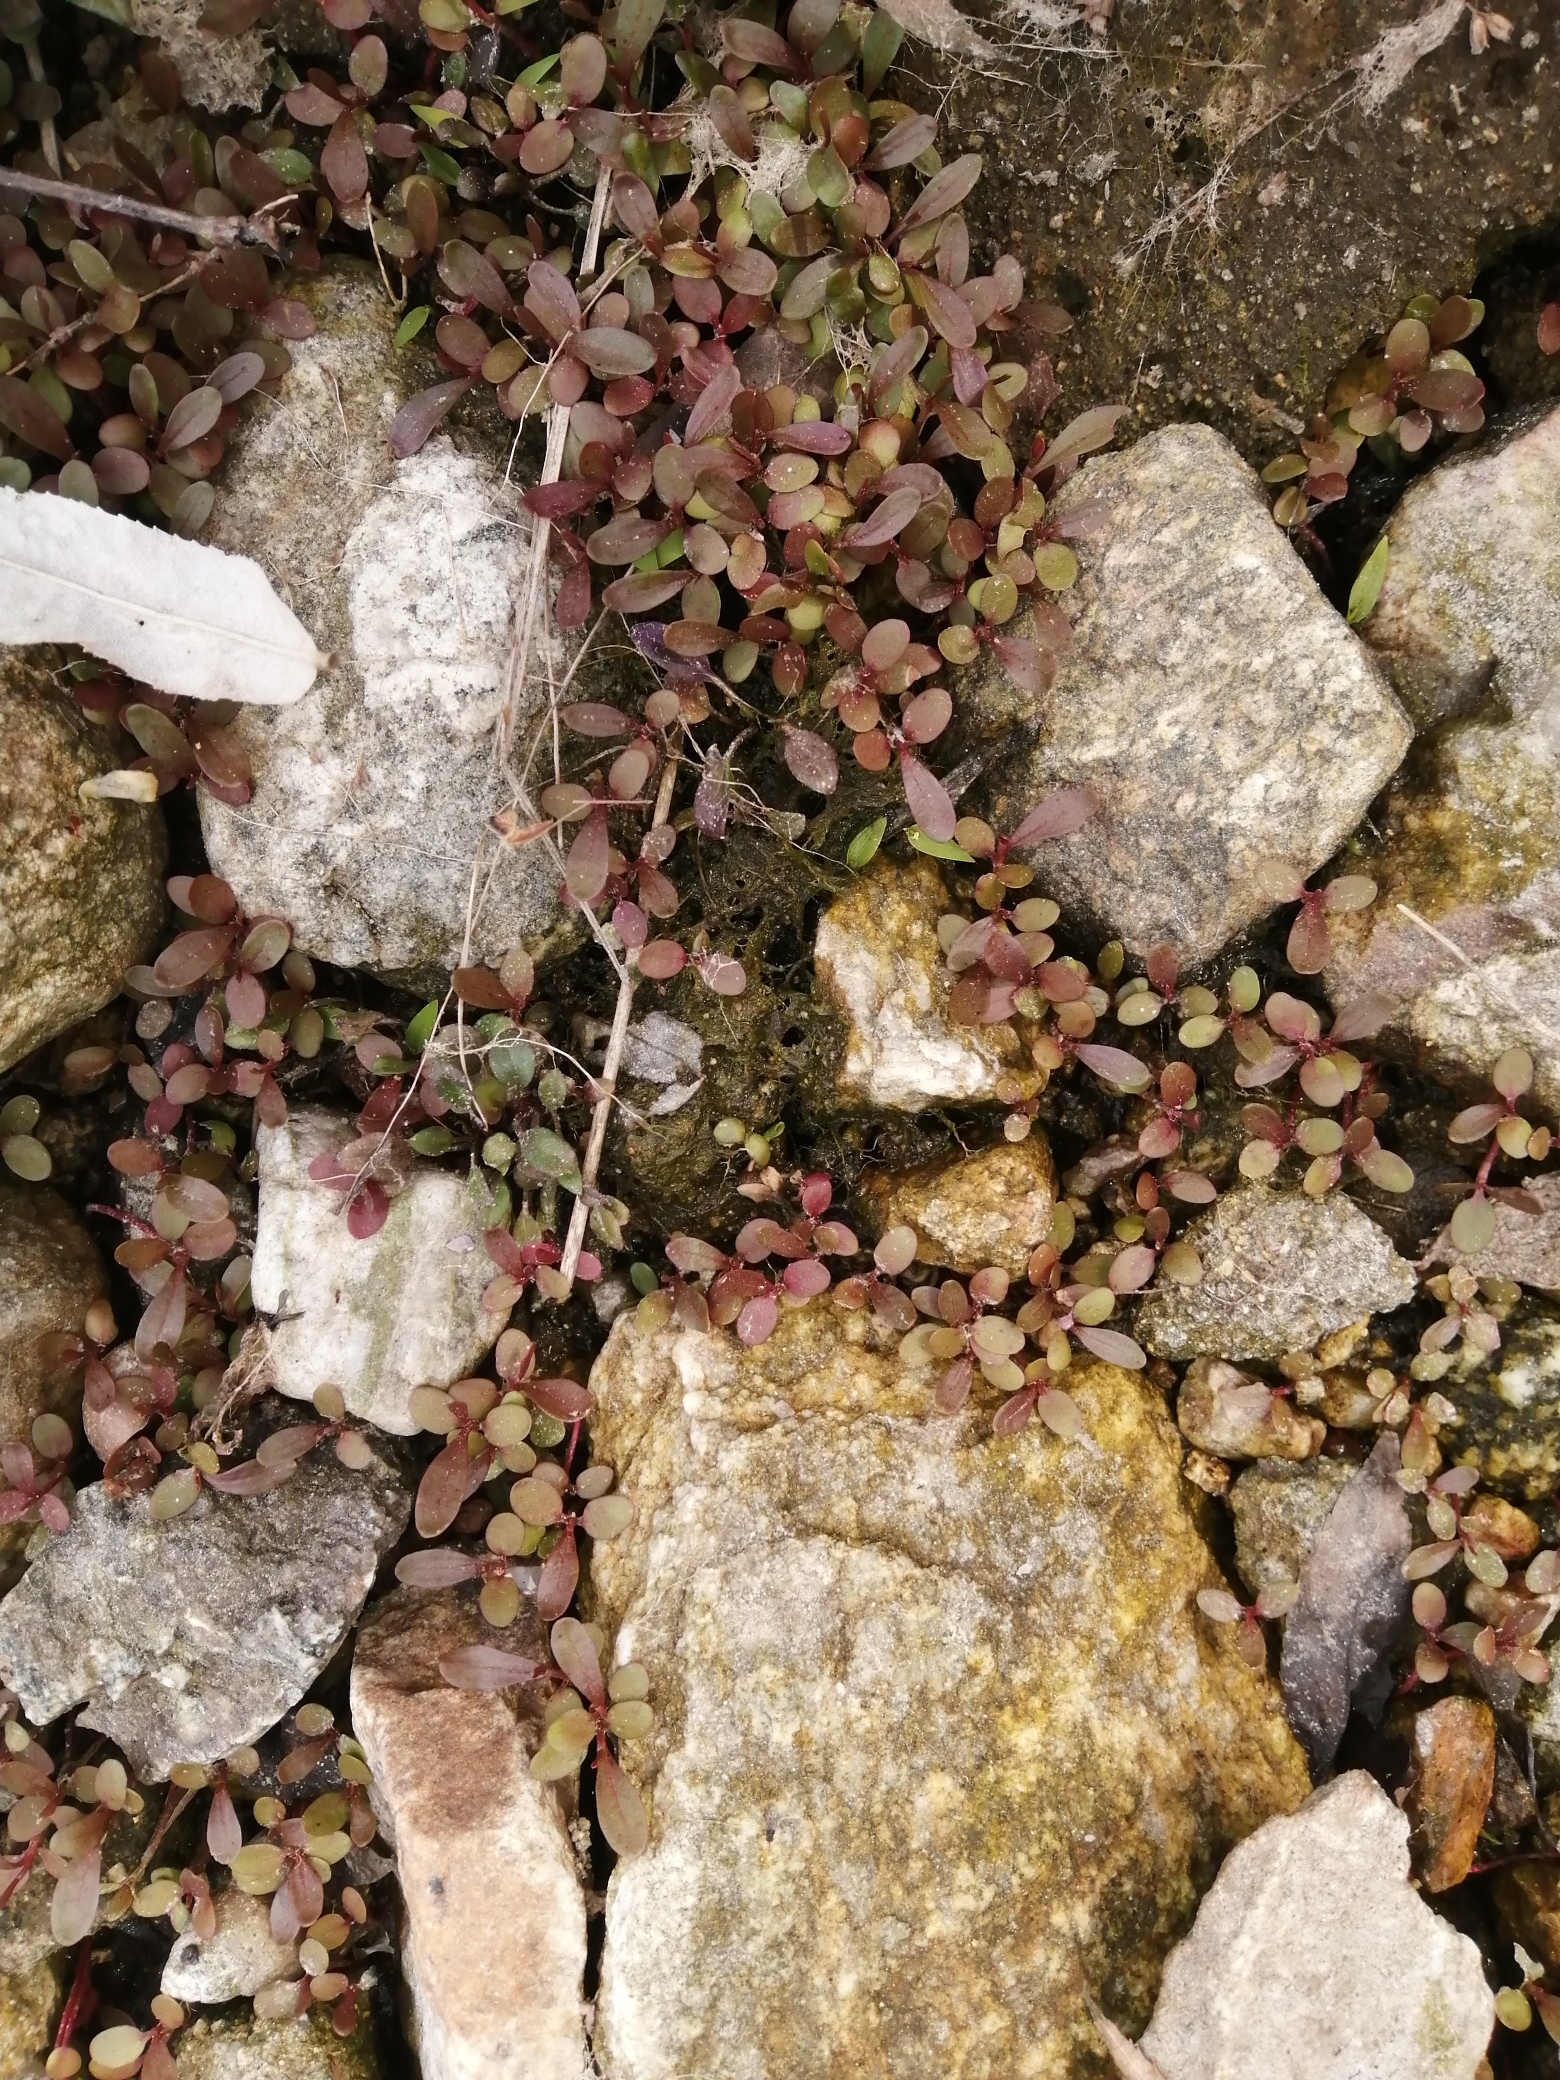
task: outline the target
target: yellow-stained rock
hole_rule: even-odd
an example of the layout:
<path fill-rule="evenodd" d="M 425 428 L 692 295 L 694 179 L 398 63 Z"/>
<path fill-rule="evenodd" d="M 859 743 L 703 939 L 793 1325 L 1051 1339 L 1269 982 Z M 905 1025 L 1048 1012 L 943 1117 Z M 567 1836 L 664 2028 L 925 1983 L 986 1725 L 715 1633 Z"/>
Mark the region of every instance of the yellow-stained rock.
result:
<path fill-rule="evenodd" d="M 43 2073 L 61 2003 L 60 1973 L 56 1961 L 47 1958 L 22 1971 L 0 1975 L 0 2072 L 9 2080 L 37 2080 Z"/>
<path fill-rule="evenodd" d="M 880 861 L 830 906 L 819 922 L 815 945 L 818 996 L 841 1014 L 847 1026 L 838 1073 L 837 1100 L 847 1108 L 877 1107 L 914 1113 L 932 1105 L 994 1103 L 1002 1076 L 1018 1074 L 1031 1089 L 1040 1081 L 1022 1057 L 1018 1039 L 1010 1026 L 964 1027 L 948 1019 L 950 988 L 937 935 L 938 919 L 950 903 L 939 873 L 929 860 L 919 859 L 908 865 Z"/>
<path fill-rule="evenodd" d="M 901 1222 L 912 1227 L 920 1239 L 918 1261 L 966 1274 L 994 1265 L 1016 1280 L 1024 1276 L 1032 1251 L 1046 1239 L 1056 1205 L 1057 1185 L 1054 1162 L 1045 1136 L 1036 1128 L 1021 1143 L 1002 1142 L 953 1162 L 929 1165 L 866 1188 L 881 1230 Z"/>
<path fill-rule="evenodd" d="M 613 1876 L 594 2048 L 608 2080 L 1074 2080 L 1106 2072 L 1083 2002 L 1090 1989 L 1137 2027 L 1147 2018 L 1162 1961 L 1230 1845 L 1307 1794 L 1306 1771 L 1268 1677 L 1245 1666 L 1230 1631 L 1199 1619 L 1195 1593 L 1220 1579 L 1183 1500 L 1178 1442 L 1161 1398 L 1134 1375 L 1092 1362 L 1068 1378 L 1090 1435 L 1065 1446 L 1036 1423 L 1012 1441 L 993 1438 L 989 1407 L 930 1417 L 935 1372 L 903 1370 L 881 1326 L 820 1304 L 785 1314 L 770 1342 L 745 1352 L 730 1335 L 647 1330 L 622 1317 L 595 1368 L 593 1441 L 637 1506 L 632 1530 L 592 1555 L 592 1608 L 613 1638 L 613 1659 L 645 1662 L 657 1721 L 651 1740 L 623 1757 L 652 1800 L 651 1846 Z"/>

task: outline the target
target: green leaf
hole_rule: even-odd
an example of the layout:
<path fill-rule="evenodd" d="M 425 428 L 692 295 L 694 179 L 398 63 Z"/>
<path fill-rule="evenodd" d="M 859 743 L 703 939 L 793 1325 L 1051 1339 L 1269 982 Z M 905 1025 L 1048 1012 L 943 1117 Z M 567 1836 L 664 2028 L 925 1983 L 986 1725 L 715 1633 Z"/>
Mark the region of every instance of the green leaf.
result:
<path fill-rule="evenodd" d="M 494 1043 L 489 1054 L 489 1066 L 495 1078 L 507 1088 L 523 1088 L 529 1084 L 534 1073 L 535 1059 L 534 1051 L 530 1044 L 520 1039 Z"/>
<path fill-rule="evenodd" d="M 851 841 L 846 854 L 846 863 L 852 872 L 861 872 L 876 854 L 886 831 L 887 817 L 879 817 L 856 834 Z"/>
<path fill-rule="evenodd" d="M 527 1132 L 521 1145 L 521 1160 L 528 1170 L 566 1182 L 578 1176 L 578 1160 L 574 1150 L 562 1137 L 545 1128 L 536 1128 Z"/>
<path fill-rule="evenodd" d="M 973 856 L 951 840 L 939 841 L 929 838 L 916 826 L 912 826 L 907 833 L 908 840 L 913 849 L 933 858 L 961 863 L 974 864 Z"/>
<path fill-rule="evenodd" d="M 413 1056 L 421 1054 L 434 1030 L 439 1016 L 439 1000 L 431 1000 L 411 1019 L 406 1028 L 403 1046 L 407 1055 Z"/>
<path fill-rule="evenodd" d="M 1366 620 L 1376 605 L 1388 569 L 1389 543 L 1384 535 L 1378 542 L 1358 574 L 1351 588 L 1347 610 L 1347 621 L 1350 626 L 1357 626 Z"/>
<path fill-rule="evenodd" d="M 449 1129 L 441 1124 L 420 1129 L 409 1136 L 409 1144 L 417 1153 L 428 1156 L 436 1156 L 447 1152 L 453 1144 L 453 1136 Z"/>
<path fill-rule="evenodd" d="M 862 41 L 863 93 L 870 100 L 886 74 L 901 45 L 904 31 L 900 23 L 882 7 L 874 10 Z"/>
<path fill-rule="evenodd" d="M 0 1157 L 12 1173 L 28 1182 L 41 1182 L 51 1174 L 52 1160 L 46 1146 L 30 1134 L 19 1133 L 0 1138 Z"/>
<path fill-rule="evenodd" d="M 425 167 L 436 178 L 452 186 L 459 182 L 460 170 L 457 162 L 445 151 L 426 142 L 419 147 Z"/>
<path fill-rule="evenodd" d="M 525 68 L 518 76 L 518 84 L 527 88 L 533 88 L 543 80 L 560 62 L 560 53 L 553 53 Z"/>

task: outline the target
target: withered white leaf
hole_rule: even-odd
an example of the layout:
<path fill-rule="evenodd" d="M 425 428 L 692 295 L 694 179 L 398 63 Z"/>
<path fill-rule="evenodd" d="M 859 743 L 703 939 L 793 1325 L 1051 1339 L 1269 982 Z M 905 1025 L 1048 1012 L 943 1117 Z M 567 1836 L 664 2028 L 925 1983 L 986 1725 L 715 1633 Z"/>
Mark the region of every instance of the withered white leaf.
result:
<path fill-rule="evenodd" d="M 1122 2080 L 1166 2080 L 1161 2069 L 1106 2016 L 1092 1997 L 1085 1995 L 1088 2011 Z"/>
<path fill-rule="evenodd" d="M 0 643 L 70 642 L 167 694 L 284 706 L 301 698 L 327 660 L 255 562 L 65 497 L 0 488 Z"/>

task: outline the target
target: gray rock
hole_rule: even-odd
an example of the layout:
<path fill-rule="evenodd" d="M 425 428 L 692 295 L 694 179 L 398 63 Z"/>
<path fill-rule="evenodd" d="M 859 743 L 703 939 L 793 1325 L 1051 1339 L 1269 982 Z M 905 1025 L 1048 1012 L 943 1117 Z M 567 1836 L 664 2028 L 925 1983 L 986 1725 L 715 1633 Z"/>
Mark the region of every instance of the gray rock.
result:
<path fill-rule="evenodd" d="M 270 1900 L 231 1888 L 215 1896 L 216 1930 L 204 1943 L 191 1928 L 176 1938 L 163 1970 L 161 1992 L 184 2003 L 215 2005 L 252 1996 L 267 1986 L 297 1974 L 297 1944 L 278 1944 L 270 1931 Z"/>
<path fill-rule="evenodd" d="M 471 959 L 495 959 L 521 940 L 538 952 L 558 921 L 557 879 L 542 846 L 497 847 L 488 820 L 513 797 L 493 751 L 525 536 L 517 493 L 504 485 L 501 453 L 439 435 L 411 460 L 392 461 L 385 434 L 419 367 L 391 345 L 397 317 L 368 263 L 344 262 L 294 286 L 318 321 L 314 338 L 296 345 L 276 404 L 248 416 L 233 437 L 209 539 L 262 562 L 320 646 L 339 658 L 300 703 L 285 709 L 246 708 L 235 727 L 254 765 L 253 799 L 238 810 L 201 795 L 202 826 L 213 869 L 231 881 L 246 912 L 285 914 L 301 948 L 339 964 L 431 977 L 461 958 L 475 858 L 496 869 L 473 927 Z M 516 754 L 523 764 L 534 712 L 517 715 Z"/>
<path fill-rule="evenodd" d="M 1201 1355 L 1268 1362 L 1311 1349 L 1321 1338 L 1361 1318 L 1405 1305 L 1416 1292 L 1415 1274 L 1368 1215 L 1337 1191 L 1320 1200 L 1245 1180 L 1189 1225 L 1184 1238 L 1198 1249 L 1205 1273 L 1199 1285 L 1157 1285 L 1137 1309 L 1134 1334 L 1153 1354 L 1179 1360 Z"/>
<path fill-rule="evenodd" d="M 1263 1460 L 1240 1472 L 1228 1492 L 1235 1526 L 1237 1570 L 1250 1595 L 1275 1591 L 1296 1583 L 1324 1522 L 1357 1469 L 1344 1460 L 1314 1459 L 1304 1462 Z"/>
<path fill-rule="evenodd" d="M 211 1762 L 258 1738 L 303 1696 L 350 1630 L 380 1564 L 405 1527 L 411 1505 L 394 1474 L 378 1461 L 362 1474 L 349 1473 L 328 1453 L 313 1455 L 275 1492 L 255 1498 L 201 1496 L 186 1515 L 154 1523 L 148 1496 L 115 1502 L 100 1483 L 81 1491 L 70 1531 L 47 1547 L 0 1606 L 0 1678 L 19 1694 L 26 1717 L 41 1727 L 81 1703 L 80 1724 L 108 1734 L 142 1780 L 162 1781 L 179 1761 Z"/>
<path fill-rule="evenodd" d="M 1475 2080 L 1495 2017 L 1477 1946 L 1438 1917 L 1410 1883 L 1409 1819 L 1366 1773 L 1354 1770 L 1316 1792 L 1297 1813 L 1269 1820 L 1231 1853 L 1199 1909 L 1193 1933 L 1170 1954 L 1153 2020 L 1139 2046 L 1167 2080 L 1213 2080 L 1213 2076 L 1262 2074 L 1277 2080 Z"/>
<path fill-rule="evenodd" d="M 472 1599 L 400 1589 L 376 1607 L 359 1634 L 352 1667 L 352 1723 L 374 1773 L 373 1801 L 395 1858 L 406 1910 L 400 1963 L 411 2007 L 411 2032 L 423 2080 L 586 2080 L 593 2070 L 586 2047 L 582 1985 L 586 1951 L 585 1905 L 558 1787 L 532 1778 L 529 1765 L 542 1731 L 544 1698 L 533 1688 L 510 1695 L 454 1689 L 439 1674 L 440 1655 L 478 1641 L 545 1662 L 549 1650 L 532 1605 L 500 1636 L 484 1624 Z"/>
<path fill-rule="evenodd" d="M 1388 792 L 1377 835 L 1350 865 L 1376 879 L 1380 893 L 1373 908 L 1337 920 L 1326 984 L 1335 1004 L 1368 989 L 1394 1002 L 1393 1037 L 1432 1072 L 1477 1087 L 1505 1047 L 1524 1044 L 1535 1057 L 1535 1102 L 1552 1114 L 1560 1104 L 1560 645 L 1555 514 L 1560 507 L 1560 410 L 1498 442 L 1443 464 L 1408 494 L 1391 524 L 1392 558 L 1381 601 L 1366 626 L 1421 720 L 1445 723 L 1416 748 Z"/>
<path fill-rule="evenodd" d="M 369 2001 L 361 1999 L 355 2031 L 345 2041 L 335 2034 L 327 2007 L 314 2007 L 302 2020 L 269 2022 L 242 2016 L 197 2019 L 173 2039 L 180 2080 L 380 2080 L 381 2070 Z"/>
<path fill-rule="evenodd" d="M 407 1435 L 417 1428 L 409 1412 L 409 1394 L 417 1385 L 446 1386 L 469 1374 L 496 1340 L 508 1317 L 483 1310 L 482 1293 L 495 1271 L 481 1244 L 481 1220 L 461 1177 L 419 1160 L 391 1201 L 388 1216 L 376 1235 L 359 1241 L 347 1229 L 341 1194 L 308 1178 L 310 1161 L 352 1139 L 351 1122 L 321 1109 L 296 1107 L 282 1127 L 259 1130 L 259 1215 L 250 1285 L 257 1308 L 279 1319 L 265 1334 L 272 1382 L 287 1397 L 308 1401 L 322 1383 L 340 1386 L 349 1411 L 389 1433 Z"/>
<path fill-rule="evenodd" d="M 1427 1256 L 1429 1264 L 1460 1264 L 1475 1277 L 1507 1280 L 1560 1297 L 1560 1172 L 1544 1172 L 1525 1181 L 1523 1187 L 1541 1201 L 1542 1211 L 1534 1215 L 1498 1201 L 1490 1202 L 1496 1228 L 1489 1243 L 1477 1253 L 1462 1252 L 1453 1244 L 1449 1226 L 1440 1233 Z"/>
<path fill-rule="evenodd" d="M 1016 1035 L 1009 1026 L 965 1027 L 948 1021 L 950 985 L 937 936 L 937 919 L 949 906 L 945 888 L 932 862 L 919 858 L 905 867 L 889 860 L 877 864 L 831 905 L 819 921 L 815 944 L 816 995 L 843 1018 L 845 1031 L 838 1059 L 837 1099 L 844 1108 L 882 1108 L 914 1113 L 933 1105 L 991 1103 L 1003 1076 L 1025 1071 Z"/>
<path fill-rule="evenodd" d="M 1267 1675 L 1244 1664 L 1232 1629 L 1202 1621 L 1194 1597 L 1219 1579 L 1193 1520 L 1163 1397 L 1138 1376 L 1088 1361 L 1068 1376 L 1089 1437 L 1067 1446 L 1033 1423 L 1014 1440 L 994 1439 L 988 1407 L 943 1420 L 930 1414 L 938 1367 L 910 1368 L 871 1318 L 818 1305 L 786 1312 L 767 1343 L 745 1352 L 730 1334 L 651 1333 L 621 1317 L 592 1373 L 594 1449 L 617 1465 L 637 1518 L 625 1537 L 592 1550 L 590 1595 L 617 1659 L 645 1663 L 657 1725 L 646 1744 L 625 1744 L 625 1767 L 653 1790 L 649 1849 L 613 1872 L 593 2050 L 608 2080 L 837 2080 L 848 2073 L 908 2080 L 1075 2080 L 1092 2050 L 1083 1993 L 1108 1978 L 1136 2019 L 1146 2018 L 1161 1955 L 1192 1912 L 1198 1881 L 1239 1834 L 1303 1798 L 1308 1782 Z"/>
<path fill-rule="evenodd" d="M 1205 960 L 1274 907 L 1255 870 L 1274 857 L 1309 875 L 1334 852 L 1401 761 L 1412 730 L 1370 654 L 1325 600 L 1272 517 L 1258 478 L 1220 435 L 1189 424 L 1150 435 L 1124 453 L 1092 459 L 1060 492 L 1058 514 L 1099 500 L 1106 514 L 1100 532 L 1076 545 L 1082 574 L 1062 601 L 1073 622 L 1074 645 L 1048 695 L 1021 697 L 987 652 L 958 696 L 988 728 L 1006 718 L 1036 725 L 1034 745 L 1001 763 L 986 811 L 1006 831 L 1051 789 L 1092 786 L 1101 808 L 1078 834 L 1043 847 L 1044 884 L 1073 922 L 1120 938 L 1134 955 L 1166 941 L 1190 962 Z"/>
<path fill-rule="evenodd" d="M 54 653 L 44 649 L 0 648 L 0 985 L 0 1072 L 108 1002 L 121 988 L 127 969 L 151 955 L 166 908 L 162 877 L 167 857 L 166 831 L 159 806 L 79 798 L 79 785 L 137 755 L 129 740 L 93 727 L 53 677 Z"/>
<path fill-rule="evenodd" d="M 1560 691 L 1560 410 L 1535 408 L 1468 453 L 1451 456 L 1407 491 L 1388 523 L 1389 563 L 1382 591 L 1362 633 L 1387 666 L 1402 703 L 1420 729 L 1491 702 L 1519 721 Z"/>

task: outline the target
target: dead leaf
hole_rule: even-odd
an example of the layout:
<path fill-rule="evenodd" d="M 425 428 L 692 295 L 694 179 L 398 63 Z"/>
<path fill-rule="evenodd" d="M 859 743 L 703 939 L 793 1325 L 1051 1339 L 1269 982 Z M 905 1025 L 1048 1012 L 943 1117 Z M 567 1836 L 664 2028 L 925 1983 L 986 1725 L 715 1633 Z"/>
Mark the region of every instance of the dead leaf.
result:
<path fill-rule="evenodd" d="M 1091 2017 L 1122 2080 L 1165 2080 L 1162 2070 L 1107 2018 L 1092 1997 L 1085 1995 L 1086 2003 Z"/>
<path fill-rule="evenodd" d="M 0 489 L 0 643 L 71 642 L 167 694 L 285 706 L 302 697 L 326 661 L 255 562 L 68 498 Z"/>
<path fill-rule="evenodd" d="M 1281 1684 L 1290 1725 L 1307 1753 L 1314 1779 L 1320 1780 L 1333 1761 L 1355 1698 L 1374 1716 L 1385 1702 L 1385 1688 L 1376 1696 L 1371 1680 L 1387 1673 L 1384 1658 L 1401 1631 L 1408 1613 L 1410 1588 L 1401 1571 L 1413 1539 L 1398 1480 L 1399 1442 L 1391 1433 L 1381 1436 L 1368 1461 L 1338 1497 L 1301 1571 L 1298 1593 L 1286 1625 L 1281 1663 Z"/>
<path fill-rule="evenodd" d="M 1449 1696 L 1415 1716 L 1412 1741 L 1413 1765 L 1407 1808 L 1413 1823 L 1415 1856 L 1426 1890 L 1436 1894 L 1457 1885 L 1468 1875 L 1494 1787 L 1496 1740 L 1495 1716 L 1486 1701 L 1465 1696 Z"/>
<path fill-rule="evenodd" d="M 989 57 L 994 55 L 992 47 L 978 32 L 973 23 L 958 13 L 949 0 L 884 0 L 886 11 L 910 34 L 946 54 L 970 57 Z"/>

